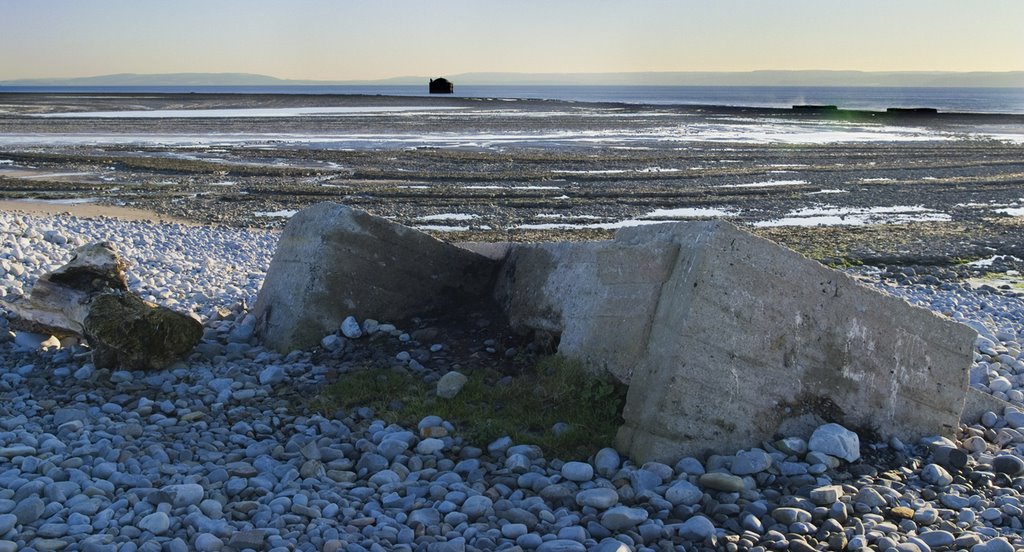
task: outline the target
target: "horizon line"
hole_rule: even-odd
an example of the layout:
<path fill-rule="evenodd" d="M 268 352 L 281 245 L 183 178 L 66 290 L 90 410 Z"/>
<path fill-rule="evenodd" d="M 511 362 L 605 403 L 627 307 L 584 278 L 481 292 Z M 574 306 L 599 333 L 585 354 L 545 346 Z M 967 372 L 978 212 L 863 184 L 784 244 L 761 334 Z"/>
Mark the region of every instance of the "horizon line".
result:
<path fill-rule="evenodd" d="M 910 69 L 888 70 L 853 69 L 751 69 L 747 70 L 666 70 L 584 71 L 557 72 L 545 71 L 493 71 L 479 70 L 445 74 L 441 76 L 480 75 L 540 75 L 545 76 L 632 75 L 709 74 L 733 75 L 759 73 L 847 73 L 876 74 L 938 74 L 961 75 L 982 73 L 1002 75 L 1018 73 L 1024 73 L 1024 69 L 1004 70 L 975 70 L 965 71 L 934 69 Z M 199 75 L 214 76 L 223 75 L 254 76 L 285 81 L 300 81 L 323 82 L 381 81 L 403 79 L 437 78 L 426 74 L 422 75 L 409 74 L 370 78 L 323 78 L 281 77 L 271 74 L 240 71 L 178 71 L 149 73 L 143 72 L 121 72 L 72 76 L 21 77 L 0 79 L 1 82 L 47 80 L 70 80 L 104 78 L 123 76 L 160 76 Z"/>

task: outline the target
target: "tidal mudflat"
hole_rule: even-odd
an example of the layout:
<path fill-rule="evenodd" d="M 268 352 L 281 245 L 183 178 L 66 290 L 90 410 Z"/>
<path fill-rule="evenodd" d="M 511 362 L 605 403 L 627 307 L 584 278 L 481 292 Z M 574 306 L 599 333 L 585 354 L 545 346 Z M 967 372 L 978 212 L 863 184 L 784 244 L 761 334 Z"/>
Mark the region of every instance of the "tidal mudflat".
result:
<path fill-rule="evenodd" d="M 207 95 L 9 95 L 0 100 L 0 193 L 4 199 L 74 200 L 140 208 L 206 223 L 264 227 L 280 227 L 294 210 L 325 200 L 349 204 L 455 241 L 515 241 L 557 238 L 607 237 L 616 227 L 721 216 L 818 258 L 840 262 L 941 262 L 1017 252 L 1017 211 L 1024 201 L 1024 115 L 898 115 L 862 112 L 815 113 L 776 109 L 648 106 L 529 100 L 359 96 Z"/>

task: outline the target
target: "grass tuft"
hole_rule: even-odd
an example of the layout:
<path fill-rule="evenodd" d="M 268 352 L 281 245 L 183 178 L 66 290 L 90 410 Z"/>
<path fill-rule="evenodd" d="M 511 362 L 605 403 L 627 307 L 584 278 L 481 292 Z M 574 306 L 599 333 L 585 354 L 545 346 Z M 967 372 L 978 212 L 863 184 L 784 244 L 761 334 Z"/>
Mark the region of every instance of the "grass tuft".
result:
<path fill-rule="evenodd" d="M 600 448 L 612 445 L 615 434 L 622 422 L 621 414 L 626 394 L 626 387 L 609 376 L 596 376 L 586 371 L 580 363 L 558 356 L 543 358 L 534 368 L 510 378 L 492 370 L 478 370 L 467 374 L 468 382 L 454 399 L 448 400 L 435 397 L 435 384 L 427 384 L 418 377 L 403 371 L 365 369 L 346 374 L 324 391 L 321 404 L 345 409 L 366 406 L 374 409 L 376 416 L 389 422 L 413 426 L 426 415 L 438 415 L 454 424 L 458 435 L 477 446 L 483 447 L 498 437 L 509 435 L 517 443 L 539 445 L 549 458 L 584 459 Z M 568 429 L 557 434 L 552 429 L 557 422 L 568 424 Z"/>

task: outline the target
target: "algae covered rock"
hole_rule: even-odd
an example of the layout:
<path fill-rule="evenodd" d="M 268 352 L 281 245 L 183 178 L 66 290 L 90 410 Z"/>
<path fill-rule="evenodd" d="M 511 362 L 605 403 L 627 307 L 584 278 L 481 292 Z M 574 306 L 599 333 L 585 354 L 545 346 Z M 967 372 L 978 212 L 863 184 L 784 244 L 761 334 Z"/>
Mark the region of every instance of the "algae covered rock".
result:
<path fill-rule="evenodd" d="M 83 324 L 84 335 L 94 351 L 93 362 L 98 367 L 113 367 L 130 370 L 158 370 L 166 367 L 191 351 L 202 336 L 202 326 L 199 321 L 189 316 L 164 307 L 152 305 L 132 294 L 111 292 L 98 295 L 92 299 L 88 315 Z"/>

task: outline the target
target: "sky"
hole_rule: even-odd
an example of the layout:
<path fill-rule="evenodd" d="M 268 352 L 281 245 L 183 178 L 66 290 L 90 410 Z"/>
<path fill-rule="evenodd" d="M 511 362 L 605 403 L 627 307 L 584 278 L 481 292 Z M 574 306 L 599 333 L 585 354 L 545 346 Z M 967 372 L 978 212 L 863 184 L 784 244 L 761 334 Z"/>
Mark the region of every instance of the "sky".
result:
<path fill-rule="evenodd" d="M 817 69 L 880 71 L 1024 71 L 1024 0 L 503 0 L 172 0 L 0 0 L 0 79 L 78 77 L 122 73 L 232 72 L 255 73 L 290 79 L 354 80 L 477 72 L 575 73 L 580 72 L 786 70 Z"/>

